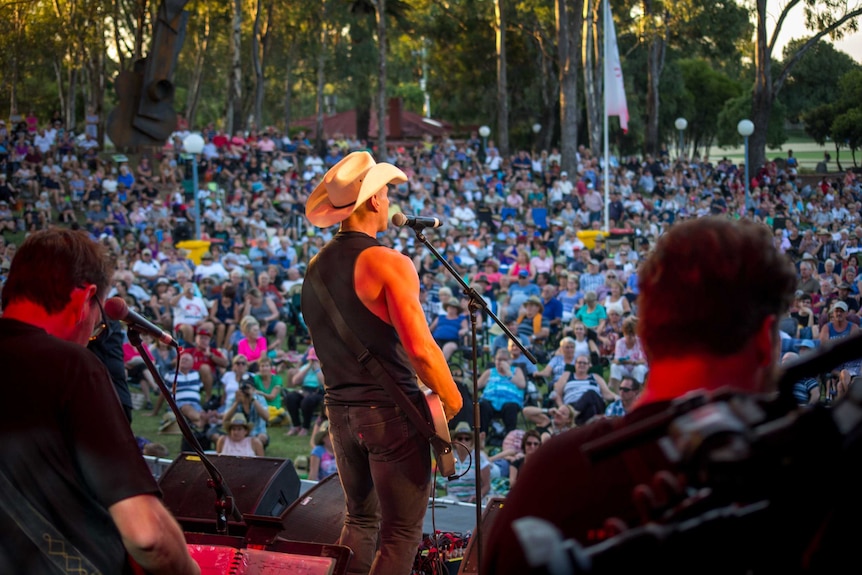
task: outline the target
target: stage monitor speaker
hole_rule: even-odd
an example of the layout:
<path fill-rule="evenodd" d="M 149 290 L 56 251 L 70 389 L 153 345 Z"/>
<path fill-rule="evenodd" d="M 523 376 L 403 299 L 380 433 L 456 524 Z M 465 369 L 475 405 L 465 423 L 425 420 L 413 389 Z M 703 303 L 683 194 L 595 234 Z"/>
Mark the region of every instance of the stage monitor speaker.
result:
<path fill-rule="evenodd" d="M 277 534 L 281 538 L 286 540 L 299 541 L 329 545 L 336 544 L 340 537 L 345 513 L 345 499 L 341 483 L 336 473 L 325 478 L 305 493 L 291 505 L 282 518 L 283 530 Z"/>
<path fill-rule="evenodd" d="M 488 537 L 490 529 L 505 501 L 503 498 L 492 498 L 485 507 L 482 515 L 481 534 L 481 538 L 483 554 L 487 548 Z M 470 575 L 479 573 L 479 569 L 475 537 L 471 538 L 464 555 L 458 575 Z"/>
<path fill-rule="evenodd" d="M 299 496 L 300 480 L 290 460 L 277 458 L 223 456 L 213 455 L 208 457 L 221 474 L 234 497 L 235 504 L 241 513 L 263 516 L 279 517 Z M 188 529 L 189 524 L 214 523 L 216 517 L 214 509 L 215 493 L 208 485 L 209 475 L 199 457 L 192 453 L 182 453 L 163 473 L 159 482 L 165 504 L 183 526 Z"/>

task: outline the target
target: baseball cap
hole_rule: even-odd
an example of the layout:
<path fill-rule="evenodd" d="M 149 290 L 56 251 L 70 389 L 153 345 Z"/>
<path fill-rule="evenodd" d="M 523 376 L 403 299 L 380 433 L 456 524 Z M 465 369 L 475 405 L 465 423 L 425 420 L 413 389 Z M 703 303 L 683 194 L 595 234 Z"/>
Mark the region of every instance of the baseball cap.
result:
<path fill-rule="evenodd" d="M 522 278 L 525 278 L 529 276 L 529 272 L 527 270 L 523 269 L 519 271 L 518 276 Z"/>
<path fill-rule="evenodd" d="M 846 302 L 842 301 L 838 301 L 833 304 L 832 309 L 834 310 L 836 309 L 840 309 L 844 311 L 848 311 L 848 306 Z"/>

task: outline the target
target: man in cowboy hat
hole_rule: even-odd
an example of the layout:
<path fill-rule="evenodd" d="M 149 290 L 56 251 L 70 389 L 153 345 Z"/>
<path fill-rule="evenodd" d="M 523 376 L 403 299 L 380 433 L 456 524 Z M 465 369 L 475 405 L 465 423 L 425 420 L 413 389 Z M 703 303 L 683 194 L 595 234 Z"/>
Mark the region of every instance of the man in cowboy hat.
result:
<path fill-rule="evenodd" d="M 419 405 L 423 401 L 416 382 L 417 376 L 440 395 L 448 420 L 461 409 L 462 399 L 440 350 L 433 340 L 419 302 L 419 279 L 411 259 L 382 245 L 374 238 L 389 226 L 389 185 L 407 182 L 406 174 L 392 164 L 375 162 L 368 152 L 353 152 L 341 160 L 327 172 L 306 203 L 306 215 L 313 225 L 324 228 L 340 223 L 339 231 L 309 264 L 307 277 L 319 274 L 348 325 L 368 349 L 395 379 L 402 390 Z M 330 424 L 330 433 L 348 509 L 339 542 L 354 551 L 349 573 L 409 574 L 422 533 L 422 524 L 431 484 L 430 447 L 380 383 L 361 364 L 341 340 L 315 290 L 313 281 L 303 282 L 302 311 L 313 338 L 325 378 L 325 398 Z M 380 545 L 375 555 L 379 526 Z"/>

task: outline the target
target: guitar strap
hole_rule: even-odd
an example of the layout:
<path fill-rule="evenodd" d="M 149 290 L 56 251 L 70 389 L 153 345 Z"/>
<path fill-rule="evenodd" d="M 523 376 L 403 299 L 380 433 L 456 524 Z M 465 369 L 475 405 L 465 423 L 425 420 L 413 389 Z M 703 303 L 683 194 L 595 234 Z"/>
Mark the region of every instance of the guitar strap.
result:
<path fill-rule="evenodd" d="M 0 508 L 18 525 L 21 530 L 30 540 L 56 568 L 59 573 L 82 575 L 100 575 L 100 571 L 24 497 L 8 478 L 4 472 L 0 469 L 0 490 L 4 494 L 0 499 Z"/>
<path fill-rule="evenodd" d="M 305 279 L 310 279 L 321 304 L 326 311 L 332 324 L 338 332 L 340 337 L 356 358 L 358 362 L 376 378 L 405 413 L 421 435 L 427 439 L 438 454 L 448 454 L 451 450 L 451 445 L 437 434 L 432 423 L 422 415 L 417 407 L 408 397 L 386 369 L 365 345 L 361 342 L 352 329 L 348 326 L 331 294 L 314 266 L 309 269 Z"/>

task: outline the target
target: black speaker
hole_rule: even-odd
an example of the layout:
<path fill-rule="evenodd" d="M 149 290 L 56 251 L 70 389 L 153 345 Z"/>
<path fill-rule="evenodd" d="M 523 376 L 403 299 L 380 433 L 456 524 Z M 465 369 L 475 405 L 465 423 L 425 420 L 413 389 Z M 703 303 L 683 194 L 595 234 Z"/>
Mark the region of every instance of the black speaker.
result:
<path fill-rule="evenodd" d="M 327 477 L 305 493 L 291 505 L 282 518 L 283 530 L 277 534 L 281 539 L 331 545 L 337 543 L 340 537 L 346 511 L 344 494 L 338 475 L 334 474 Z"/>
<path fill-rule="evenodd" d="M 483 555 L 487 547 L 488 537 L 492 525 L 504 503 L 504 498 L 492 498 L 485 507 L 482 516 L 481 532 L 480 539 L 482 543 Z M 464 555 L 458 575 L 470 575 L 478 573 L 479 569 L 475 537 L 471 538 Z"/>
<path fill-rule="evenodd" d="M 261 516 L 278 517 L 299 497 L 300 480 L 290 460 L 277 458 L 223 456 L 213 455 L 208 458 L 219 471 L 234 497 L 235 504 L 241 513 Z M 165 504 L 185 529 L 215 522 L 216 516 L 214 509 L 215 491 L 208 487 L 209 474 L 196 453 L 182 453 L 162 474 L 159 482 Z"/>

